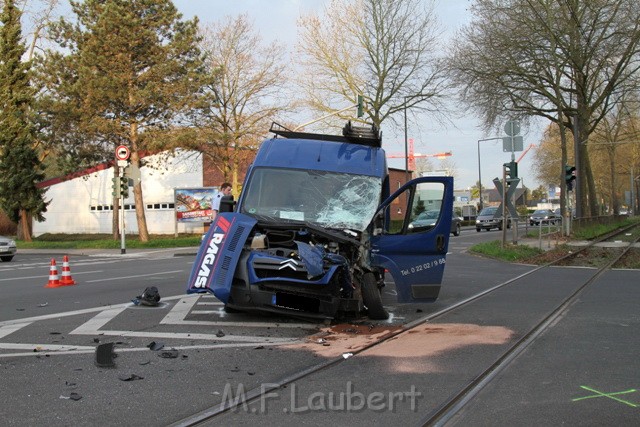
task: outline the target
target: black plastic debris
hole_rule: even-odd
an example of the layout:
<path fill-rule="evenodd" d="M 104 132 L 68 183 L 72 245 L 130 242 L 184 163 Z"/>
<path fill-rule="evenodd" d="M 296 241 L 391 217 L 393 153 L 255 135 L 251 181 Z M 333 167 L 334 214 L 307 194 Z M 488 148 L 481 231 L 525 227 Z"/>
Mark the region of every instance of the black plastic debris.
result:
<path fill-rule="evenodd" d="M 159 353 L 158 356 L 162 358 L 177 358 L 179 353 L 178 354 L 178 350 L 174 349 L 167 349 L 169 350 L 164 350 Z"/>
<path fill-rule="evenodd" d="M 73 392 L 68 396 L 64 396 L 62 395 L 61 394 L 60 399 L 72 400 L 77 401 L 83 398 L 82 397 L 82 396 L 77 393 Z"/>
<path fill-rule="evenodd" d="M 217 337 L 224 337 L 226 335 L 222 330 L 218 330 L 218 332 L 216 334 Z"/>
<path fill-rule="evenodd" d="M 136 305 L 157 306 L 161 298 L 158 290 L 156 286 L 146 287 L 142 294 L 138 296 L 131 301 Z"/>
<path fill-rule="evenodd" d="M 122 381 L 130 381 L 141 380 L 145 378 L 143 377 L 135 374 L 131 374 L 129 375 L 125 375 L 119 376 L 119 379 Z"/>
<path fill-rule="evenodd" d="M 117 356 L 114 351 L 114 343 L 105 343 L 97 346 L 95 354 L 96 356 L 95 364 L 99 367 L 114 367 L 115 363 L 114 359 Z"/>
<path fill-rule="evenodd" d="M 153 341 L 146 346 L 151 349 L 153 351 L 158 351 L 165 347 L 164 346 L 164 345 L 165 344 Z"/>

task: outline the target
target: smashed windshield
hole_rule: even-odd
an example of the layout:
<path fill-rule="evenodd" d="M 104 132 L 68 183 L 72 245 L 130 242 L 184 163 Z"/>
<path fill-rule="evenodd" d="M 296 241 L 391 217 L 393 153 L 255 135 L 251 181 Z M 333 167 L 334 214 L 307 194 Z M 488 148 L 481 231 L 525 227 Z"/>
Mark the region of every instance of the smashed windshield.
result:
<path fill-rule="evenodd" d="M 379 178 L 368 176 L 322 171 L 274 168 L 256 168 L 245 191 L 240 212 L 256 216 L 263 216 L 275 219 L 285 219 L 312 222 L 328 228 L 348 229 L 363 231 L 369 224 L 380 202 L 381 182 Z"/>

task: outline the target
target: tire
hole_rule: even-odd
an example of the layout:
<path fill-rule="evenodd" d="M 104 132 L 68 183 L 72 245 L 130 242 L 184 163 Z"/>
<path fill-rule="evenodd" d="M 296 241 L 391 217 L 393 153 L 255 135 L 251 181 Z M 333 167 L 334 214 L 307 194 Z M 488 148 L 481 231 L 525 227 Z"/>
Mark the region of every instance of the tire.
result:
<path fill-rule="evenodd" d="M 225 304 L 223 309 L 225 313 L 233 314 L 236 313 L 241 313 L 242 311 L 231 307 Z"/>
<path fill-rule="evenodd" d="M 383 308 L 380 290 L 378 287 L 377 282 L 373 273 L 364 273 L 361 287 L 363 302 L 368 311 L 368 317 L 373 320 L 387 320 L 390 314 Z"/>
<path fill-rule="evenodd" d="M 461 227 L 460 224 L 456 224 L 455 231 L 454 229 L 453 235 L 455 236 L 459 236 L 461 231 Z"/>
<path fill-rule="evenodd" d="M 0 258 L 3 262 L 10 262 L 13 258 L 13 256 L 3 256 L 1 257 Z"/>

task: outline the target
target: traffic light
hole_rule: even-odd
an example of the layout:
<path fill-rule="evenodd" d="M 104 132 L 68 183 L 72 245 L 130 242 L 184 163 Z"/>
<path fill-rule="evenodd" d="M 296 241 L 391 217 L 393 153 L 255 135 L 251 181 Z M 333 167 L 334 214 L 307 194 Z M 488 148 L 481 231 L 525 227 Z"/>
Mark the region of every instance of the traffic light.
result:
<path fill-rule="evenodd" d="M 513 161 L 506 163 L 503 165 L 505 169 L 507 179 L 517 179 L 518 177 L 517 166 L 517 162 Z"/>
<path fill-rule="evenodd" d="M 127 198 L 129 194 L 129 179 L 126 177 L 120 177 L 120 191 L 121 195 L 123 198 Z"/>
<path fill-rule="evenodd" d="M 565 180 L 567 188 L 567 191 L 572 191 L 573 189 L 573 182 L 576 178 L 576 168 L 573 166 L 565 165 Z"/>
<path fill-rule="evenodd" d="M 112 194 L 115 198 L 119 198 L 121 194 L 120 193 L 121 190 L 120 185 L 120 179 L 119 177 L 116 177 L 112 178 L 112 180 L 113 184 L 112 185 Z"/>
<path fill-rule="evenodd" d="M 364 105 L 363 96 L 361 95 L 357 95 L 357 117 L 359 118 L 363 116 L 364 114 Z"/>

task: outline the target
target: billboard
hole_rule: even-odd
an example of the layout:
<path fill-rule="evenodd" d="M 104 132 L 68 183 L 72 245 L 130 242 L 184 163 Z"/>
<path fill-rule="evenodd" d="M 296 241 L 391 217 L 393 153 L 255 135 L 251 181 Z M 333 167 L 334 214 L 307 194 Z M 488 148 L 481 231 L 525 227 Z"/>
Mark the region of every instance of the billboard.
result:
<path fill-rule="evenodd" d="M 203 188 L 188 188 L 174 189 L 176 217 L 177 222 L 211 222 L 213 213 L 212 206 L 213 199 L 217 192 L 217 188 L 211 187 Z"/>

